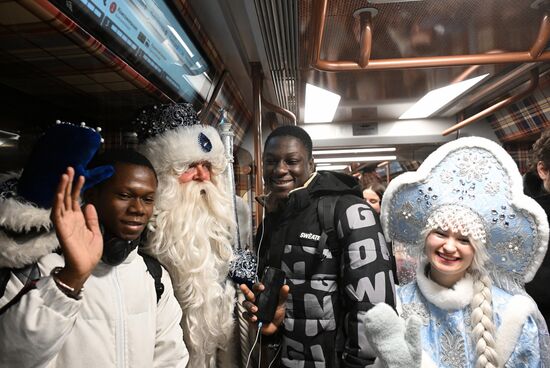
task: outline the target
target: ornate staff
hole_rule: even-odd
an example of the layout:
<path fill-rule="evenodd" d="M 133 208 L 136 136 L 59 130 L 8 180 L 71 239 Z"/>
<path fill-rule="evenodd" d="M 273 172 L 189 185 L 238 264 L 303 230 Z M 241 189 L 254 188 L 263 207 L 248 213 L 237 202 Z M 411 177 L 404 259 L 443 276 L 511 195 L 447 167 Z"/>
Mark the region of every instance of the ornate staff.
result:
<path fill-rule="evenodd" d="M 232 127 L 227 118 L 227 112 L 223 109 L 220 110 L 220 120 L 218 125 L 218 129 L 223 143 L 225 147 L 225 153 L 228 163 L 226 170 L 224 171 L 227 187 L 233 198 L 232 205 L 236 223 L 237 225 L 234 232 L 234 248 L 235 258 L 231 266 L 230 275 L 237 284 L 244 283 L 250 284 L 254 277 L 256 272 L 256 262 L 252 252 L 246 248 L 246 244 L 241 244 L 240 231 L 240 226 L 247 226 L 248 222 L 240 224 L 237 209 L 237 197 L 234 179 L 233 156 L 233 145 L 234 135 Z M 236 310 L 238 321 L 238 330 L 240 345 L 241 363 L 244 368 L 250 351 L 250 341 L 249 336 L 250 330 L 248 322 L 242 317 L 242 313 L 245 311 L 243 306 L 244 296 L 240 290 L 236 287 L 237 301 Z"/>

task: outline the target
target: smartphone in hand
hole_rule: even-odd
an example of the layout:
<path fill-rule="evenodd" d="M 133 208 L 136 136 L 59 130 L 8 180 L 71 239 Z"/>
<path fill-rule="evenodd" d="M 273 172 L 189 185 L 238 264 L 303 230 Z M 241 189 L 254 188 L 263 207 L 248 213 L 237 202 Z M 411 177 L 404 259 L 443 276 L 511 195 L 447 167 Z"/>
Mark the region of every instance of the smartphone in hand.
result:
<path fill-rule="evenodd" d="M 256 297 L 256 305 L 258 308 L 256 315 L 259 321 L 265 323 L 270 323 L 273 319 L 278 303 L 280 290 L 285 281 L 285 272 L 279 269 L 267 266 L 264 272 L 261 282 L 264 286 L 264 290 L 259 293 Z"/>

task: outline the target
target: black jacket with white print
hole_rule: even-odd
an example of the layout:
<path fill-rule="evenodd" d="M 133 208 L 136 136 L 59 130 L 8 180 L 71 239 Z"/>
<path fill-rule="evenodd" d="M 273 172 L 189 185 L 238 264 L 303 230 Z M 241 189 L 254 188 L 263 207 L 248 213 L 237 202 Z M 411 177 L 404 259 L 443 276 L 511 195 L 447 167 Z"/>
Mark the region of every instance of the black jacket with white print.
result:
<path fill-rule="evenodd" d="M 257 233 L 257 246 L 263 235 L 260 247 L 260 276 L 267 265 L 280 268 L 285 271 L 290 291 L 286 306 L 286 315 L 281 331 L 281 346 L 276 367 L 364 367 L 373 362 L 374 356 L 370 354 L 362 321 L 366 312 L 375 304 L 382 302 L 395 306 L 395 292 L 390 253 L 384 239 L 378 216 L 364 200 L 358 182 L 352 176 L 330 172 L 318 172 L 302 187 L 291 192 L 287 206 L 282 212 L 268 214 Z M 317 205 L 320 197 L 327 196 L 339 196 L 334 217 L 338 240 L 338 252 L 317 252 L 322 228 L 318 218 Z M 282 256 L 277 257 L 277 247 L 283 247 Z"/>

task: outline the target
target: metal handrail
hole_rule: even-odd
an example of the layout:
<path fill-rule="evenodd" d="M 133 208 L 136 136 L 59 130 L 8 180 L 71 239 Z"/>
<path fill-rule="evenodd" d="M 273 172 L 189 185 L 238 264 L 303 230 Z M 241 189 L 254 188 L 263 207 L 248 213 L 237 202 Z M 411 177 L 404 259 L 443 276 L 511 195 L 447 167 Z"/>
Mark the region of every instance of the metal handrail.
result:
<path fill-rule="evenodd" d="M 550 61 L 550 51 L 544 51 L 545 46 L 550 38 L 550 18 L 547 13 L 543 17 L 537 38 L 529 50 L 520 52 L 506 52 L 491 54 L 478 54 L 420 57 L 406 58 L 380 59 L 368 60 L 371 48 L 368 39 L 372 38 L 371 27 L 364 26 L 362 32 L 368 34 L 361 37 L 361 52 L 359 63 L 355 61 L 330 61 L 321 59 L 320 55 L 324 31 L 328 0 L 317 0 L 313 2 L 314 11 L 313 20 L 316 25 L 316 31 L 314 35 L 313 62 L 313 68 L 323 71 L 381 70 L 435 67 L 469 65 L 493 64 L 527 62 Z"/>
<path fill-rule="evenodd" d="M 442 135 L 445 136 L 457 130 L 491 114 L 500 109 L 518 101 L 526 97 L 530 94 L 536 89 L 538 85 L 539 77 L 538 68 L 531 69 L 531 77 L 529 86 L 523 91 L 517 94 L 511 96 L 483 110 L 472 116 L 457 123 L 443 132 Z"/>
<path fill-rule="evenodd" d="M 291 120 L 294 126 L 297 124 L 297 120 L 296 115 L 289 110 L 283 108 L 270 102 L 264 98 L 263 93 L 261 96 L 261 100 L 262 104 L 266 106 L 269 110 L 273 111 Z"/>

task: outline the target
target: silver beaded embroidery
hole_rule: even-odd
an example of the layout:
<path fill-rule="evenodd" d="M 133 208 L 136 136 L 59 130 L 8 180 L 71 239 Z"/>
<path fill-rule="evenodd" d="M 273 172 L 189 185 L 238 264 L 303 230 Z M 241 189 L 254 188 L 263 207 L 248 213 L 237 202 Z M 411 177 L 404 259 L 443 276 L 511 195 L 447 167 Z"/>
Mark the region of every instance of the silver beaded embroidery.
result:
<path fill-rule="evenodd" d="M 483 180 L 484 176 L 489 173 L 490 163 L 488 159 L 481 154 L 472 152 L 471 151 L 463 155 L 461 162 L 458 163 L 457 166 L 459 170 L 459 175 L 465 178 L 469 182 L 474 180 L 479 182 Z"/>
<path fill-rule="evenodd" d="M 401 317 L 406 320 L 411 316 L 418 316 L 424 325 L 428 325 L 429 320 L 430 316 L 429 312 L 426 307 L 423 303 L 411 303 L 407 304 L 403 304 Z"/>
<path fill-rule="evenodd" d="M 488 181 L 484 188 L 486 193 L 487 193 L 492 196 L 496 195 L 499 192 L 500 188 L 499 183 L 495 181 Z"/>
<path fill-rule="evenodd" d="M 149 138 L 163 133 L 168 130 L 172 130 L 182 126 L 188 126 L 200 124 L 197 114 L 194 109 L 192 104 L 188 103 L 179 103 L 175 104 L 168 104 L 157 106 L 153 106 L 143 109 L 137 118 L 132 123 L 134 129 L 138 136 L 139 141 L 142 142 Z"/>
<path fill-rule="evenodd" d="M 406 202 L 403 206 L 399 211 L 399 216 L 407 220 L 411 219 L 412 215 L 413 208 L 410 202 Z"/>
<path fill-rule="evenodd" d="M 454 175 L 449 171 L 445 170 L 441 172 L 440 178 L 441 182 L 447 184 L 451 183 L 453 181 L 454 177 Z"/>
<path fill-rule="evenodd" d="M 447 330 L 444 330 L 441 336 L 441 350 L 442 363 L 444 363 L 445 367 L 462 368 L 467 366 L 466 362 L 465 351 L 465 342 L 461 334 L 456 334 L 451 332 Z"/>
<path fill-rule="evenodd" d="M 508 265 L 508 270 L 513 272 L 522 271 L 527 264 L 525 262 L 521 262 L 523 253 L 523 251 L 521 248 L 521 237 L 516 235 L 510 241 L 504 242 L 500 242 L 495 244 L 495 248 L 497 255 L 502 263 Z"/>

